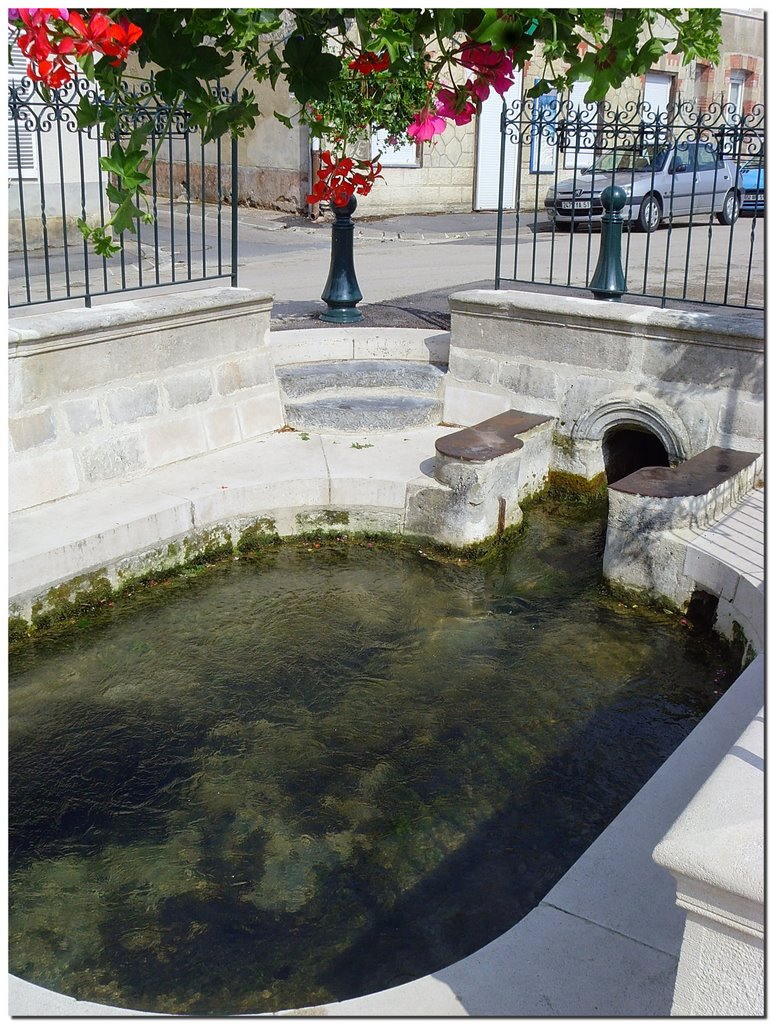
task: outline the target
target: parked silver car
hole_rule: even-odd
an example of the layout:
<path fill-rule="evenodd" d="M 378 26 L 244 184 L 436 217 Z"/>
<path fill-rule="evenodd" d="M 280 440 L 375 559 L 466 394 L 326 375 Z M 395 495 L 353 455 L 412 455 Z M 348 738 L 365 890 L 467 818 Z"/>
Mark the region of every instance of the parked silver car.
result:
<path fill-rule="evenodd" d="M 545 205 L 550 218 L 559 226 L 599 221 L 603 211 L 600 199 L 601 192 L 611 183 L 620 186 L 628 194 L 628 202 L 621 212 L 632 228 L 647 232 L 654 232 L 665 219 L 702 214 L 716 214 L 722 224 L 732 225 L 738 218 L 743 198 L 742 178 L 735 164 L 721 155 L 714 143 L 682 141 L 668 146 L 648 146 L 642 150 L 607 153 L 588 168 L 582 170 L 573 178 L 561 181 L 547 191 Z"/>

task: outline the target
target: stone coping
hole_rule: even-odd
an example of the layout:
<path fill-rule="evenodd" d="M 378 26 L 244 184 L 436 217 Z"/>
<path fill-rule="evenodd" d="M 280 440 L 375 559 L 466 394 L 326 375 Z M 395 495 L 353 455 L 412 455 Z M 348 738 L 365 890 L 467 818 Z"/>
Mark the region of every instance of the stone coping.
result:
<path fill-rule="evenodd" d="M 764 719 L 761 711 L 731 746 L 718 767 L 678 818 L 654 852 L 654 861 L 673 873 L 696 881 L 719 891 L 740 897 L 757 907 L 757 923 L 763 935 L 764 863 Z"/>
<path fill-rule="evenodd" d="M 434 329 L 373 327 L 347 327 L 343 325 L 335 328 L 298 329 L 271 331 L 267 340 L 275 367 L 331 361 L 384 359 L 429 362 L 448 365 L 451 333 Z"/>
<path fill-rule="evenodd" d="M 67 348 L 74 343 L 81 345 L 88 340 L 99 341 L 109 337 L 125 337 L 128 330 L 132 334 L 155 333 L 171 327 L 184 327 L 189 320 L 199 323 L 208 318 L 217 323 L 230 315 L 241 316 L 248 307 L 260 312 L 269 312 L 273 302 L 271 295 L 244 288 L 222 287 L 167 295 L 142 296 L 83 309 L 39 312 L 28 316 L 14 316 L 8 322 L 9 357 L 22 356 L 42 349 Z"/>
<path fill-rule="evenodd" d="M 436 452 L 450 458 L 472 462 L 485 462 L 521 449 L 524 443 L 517 436 L 547 422 L 553 417 L 513 410 L 509 410 L 469 427 L 440 438 L 435 443 Z"/>
<path fill-rule="evenodd" d="M 609 488 L 623 493 L 659 498 L 695 496 L 706 494 L 761 458 L 759 453 L 747 452 L 713 446 L 675 467 L 649 467 L 643 468 L 609 485 Z"/>
<path fill-rule="evenodd" d="M 519 291 L 471 289 L 454 293 L 448 298 L 452 314 L 472 314 L 476 317 L 518 319 L 524 316 L 528 321 L 566 328 L 567 322 L 578 321 L 591 330 L 668 339 L 734 349 L 764 350 L 765 324 L 760 317 L 681 311 L 647 306 L 600 302 L 594 299 L 550 294 L 548 303 L 543 294 Z"/>

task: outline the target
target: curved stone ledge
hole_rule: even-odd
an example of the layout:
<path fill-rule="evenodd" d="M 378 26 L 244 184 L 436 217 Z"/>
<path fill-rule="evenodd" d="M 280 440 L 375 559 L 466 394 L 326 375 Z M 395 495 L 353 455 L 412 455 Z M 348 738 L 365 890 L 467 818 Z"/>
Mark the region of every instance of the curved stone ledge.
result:
<path fill-rule="evenodd" d="M 735 742 L 654 851 L 654 860 L 672 873 L 676 883 L 676 902 L 687 914 L 672 1011 L 676 1016 L 764 1016 L 764 711 L 760 711 Z"/>
<path fill-rule="evenodd" d="M 376 359 L 426 361 L 443 365 L 448 363 L 450 343 L 450 332 L 418 329 L 357 327 L 349 328 L 341 326 L 333 328 L 316 328 L 312 330 L 280 330 L 271 332 L 269 345 L 275 367 L 281 367 L 310 363 L 343 360 L 372 360 Z"/>

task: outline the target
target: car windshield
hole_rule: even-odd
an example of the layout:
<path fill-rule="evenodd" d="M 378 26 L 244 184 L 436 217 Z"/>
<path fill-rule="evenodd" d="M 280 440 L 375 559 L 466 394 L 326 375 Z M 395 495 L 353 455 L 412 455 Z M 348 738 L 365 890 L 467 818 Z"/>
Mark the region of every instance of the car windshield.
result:
<path fill-rule="evenodd" d="M 606 174 L 616 171 L 655 172 L 663 169 L 670 149 L 666 147 L 647 146 L 642 149 L 619 149 L 603 155 L 589 168 L 587 173 Z"/>

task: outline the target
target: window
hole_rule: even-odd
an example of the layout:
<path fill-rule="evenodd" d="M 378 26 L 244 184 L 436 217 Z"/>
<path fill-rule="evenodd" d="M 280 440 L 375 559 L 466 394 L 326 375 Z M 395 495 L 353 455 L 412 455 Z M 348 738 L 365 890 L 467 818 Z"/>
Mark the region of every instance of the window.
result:
<path fill-rule="evenodd" d="M 388 134 L 383 128 L 373 132 L 371 140 L 371 160 L 380 153 L 380 162 L 385 167 L 411 167 L 416 168 L 421 166 L 418 144 L 411 143 L 396 147 L 388 145 Z"/>
<path fill-rule="evenodd" d="M 699 171 L 714 171 L 723 167 L 723 160 L 720 159 L 717 148 L 713 142 L 698 146 L 697 155 L 697 167 Z"/>
<path fill-rule="evenodd" d="M 728 103 L 727 118 L 731 120 L 734 118 L 738 119 L 742 116 L 743 110 L 743 98 L 746 72 L 741 70 L 734 70 L 730 74 L 728 97 Z"/>
<path fill-rule="evenodd" d="M 694 173 L 695 169 L 695 151 L 696 147 L 694 143 L 688 143 L 682 142 L 677 144 L 674 157 L 674 166 L 676 169 L 676 173 Z"/>

